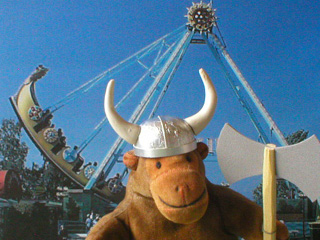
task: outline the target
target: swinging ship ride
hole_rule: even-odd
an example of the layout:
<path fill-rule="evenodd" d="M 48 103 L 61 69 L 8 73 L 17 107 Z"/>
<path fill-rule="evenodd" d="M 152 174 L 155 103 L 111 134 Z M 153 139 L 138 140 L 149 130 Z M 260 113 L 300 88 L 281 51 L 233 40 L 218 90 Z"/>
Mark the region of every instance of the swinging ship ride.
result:
<path fill-rule="evenodd" d="M 129 122 L 137 123 L 146 110 L 150 111 L 148 117 L 153 117 L 171 82 L 176 71 L 180 64 L 187 49 L 190 44 L 204 44 L 208 46 L 211 53 L 224 73 L 224 78 L 250 119 L 258 133 L 260 140 L 265 143 L 270 142 L 266 133 L 244 95 L 246 93 L 267 124 L 269 129 L 273 131 L 280 145 L 287 145 L 286 141 L 283 135 L 232 59 L 228 53 L 217 23 L 216 10 L 212 8 L 212 3 L 194 3 L 188 10 L 187 17 L 188 23 L 157 40 L 91 80 L 74 91 L 67 97 L 66 101 L 76 98 L 76 92 L 86 92 L 102 80 L 108 80 L 116 74 L 135 64 L 143 69 L 143 74 L 118 104 L 123 104 L 133 94 L 138 91 L 138 86 L 143 82 L 147 81 L 150 86 L 131 116 Z M 52 121 L 55 110 L 48 107 L 43 109 L 37 98 L 35 87 L 38 80 L 45 76 L 49 70 L 41 64 L 24 82 L 16 94 L 9 99 L 22 125 L 30 138 L 43 155 L 73 181 L 85 190 L 89 190 L 102 197 L 117 203 L 123 199 L 125 192 L 125 188 L 122 182 L 128 171 L 124 171 L 122 175 L 107 179 L 111 169 L 121 156 L 125 144 L 122 139 L 117 138 L 104 159 L 98 164 L 85 164 L 81 153 L 84 148 L 99 132 L 107 120 L 103 119 L 86 141 L 78 147 L 69 147 L 61 129 L 56 127 Z M 152 54 L 154 54 L 154 58 L 150 61 Z M 146 107 L 152 105 L 151 109 Z"/>

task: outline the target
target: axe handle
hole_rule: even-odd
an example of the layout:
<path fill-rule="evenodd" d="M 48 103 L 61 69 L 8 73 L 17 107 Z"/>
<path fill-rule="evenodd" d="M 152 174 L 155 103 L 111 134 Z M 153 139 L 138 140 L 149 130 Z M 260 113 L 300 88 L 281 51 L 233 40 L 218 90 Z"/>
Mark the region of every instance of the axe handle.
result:
<path fill-rule="evenodd" d="M 272 144 L 268 144 L 265 148 L 264 154 L 263 173 L 263 237 L 264 240 L 276 240 L 276 176 L 275 153 L 275 148 L 276 146 Z"/>

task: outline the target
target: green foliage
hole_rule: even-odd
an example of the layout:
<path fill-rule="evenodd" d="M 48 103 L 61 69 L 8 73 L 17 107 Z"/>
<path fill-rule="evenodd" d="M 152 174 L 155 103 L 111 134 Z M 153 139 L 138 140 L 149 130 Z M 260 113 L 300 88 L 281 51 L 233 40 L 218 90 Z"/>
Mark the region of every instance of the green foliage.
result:
<path fill-rule="evenodd" d="M 22 199 L 41 199 L 56 200 L 56 188 L 59 186 L 65 186 L 70 187 L 74 186 L 68 178 L 64 174 L 45 159 L 43 166 L 39 167 L 34 164 L 31 169 L 25 167 L 25 163 L 29 148 L 26 143 L 21 141 L 21 131 L 22 129 L 20 123 L 12 119 L 3 119 L 0 131 L 0 169 L 8 170 L 10 169 L 14 170 L 21 176 L 23 193 Z M 42 195 L 38 192 L 41 188 L 45 189 Z"/>
<path fill-rule="evenodd" d="M 262 183 L 260 183 L 253 191 L 253 198 L 256 203 L 261 206 L 262 204 Z"/>
<path fill-rule="evenodd" d="M 46 185 L 46 195 L 47 199 L 51 199 L 52 200 L 57 199 L 56 195 L 57 191 L 57 187 L 63 187 L 74 188 L 75 184 L 64 174 L 56 167 L 51 163 L 47 161 L 46 161 L 44 165 L 45 165 L 45 172 L 44 170 L 43 175 L 42 182 L 45 187 Z"/>
<path fill-rule="evenodd" d="M 301 142 L 307 138 L 308 137 L 309 131 L 306 131 L 302 129 L 300 130 L 299 130 L 287 136 L 286 139 L 289 145 L 291 145 Z"/>
<path fill-rule="evenodd" d="M 40 167 L 34 163 L 32 169 L 25 168 L 24 187 L 24 199 L 50 200 L 54 201 L 58 199 L 56 195 L 57 191 L 57 187 L 65 187 L 72 188 L 76 185 L 69 179 L 58 169 L 51 163 L 44 158 L 44 164 Z"/>
<path fill-rule="evenodd" d="M 28 230 L 28 226 L 25 224 L 21 224 L 23 223 L 27 223 L 29 219 L 23 214 L 16 209 L 12 207 L 8 210 L 8 212 L 6 218 L 6 225 L 4 226 L 4 230 L 3 234 L 4 239 L 16 240 L 25 239 L 25 234 Z"/>
<path fill-rule="evenodd" d="M 288 198 L 289 195 L 290 197 L 290 190 L 291 192 L 290 185 L 289 186 L 284 183 L 284 180 L 277 180 L 277 186 L 276 184 L 277 192 L 277 198 Z M 257 204 L 262 205 L 262 197 L 263 199 L 262 192 L 262 183 L 260 183 L 253 191 L 253 196 L 254 200 Z M 299 194 L 301 192 L 299 192 L 295 194 Z"/>
<path fill-rule="evenodd" d="M 7 223 L 4 229 L 3 235 L 4 234 L 3 238 L 7 240 L 41 240 L 45 239 L 50 240 L 57 240 L 57 225 L 58 219 L 61 214 L 56 210 L 51 210 L 43 204 L 37 202 L 32 205 L 18 204 L 18 206 L 10 208 L 6 217 L 6 221 Z"/>
<path fill-rule="evenodd" d="M 43 172 L 43 167 L 40 168 L 35 164 L 34 163 L 32 169 L 26 168 L 25 171 L 23 182 L 24 199 L 34 199 L 36 198 L 35 193 L 35 189 L 43 184 L 42 182 Z"/>
<path fill-rule="evenodd" d="M 0 130 L 0 160 L 1 160 L 0 164 L 1 168 L 7 170 L 12 169 L 19 173 L 18 174 L 22 175 L 24 171 L 27 154 L 29 149 L 25 142 L 21 142 L 21 126 L 18 121 L 17 123 L 12 119 L 3 119 L 2 124 Z"/>

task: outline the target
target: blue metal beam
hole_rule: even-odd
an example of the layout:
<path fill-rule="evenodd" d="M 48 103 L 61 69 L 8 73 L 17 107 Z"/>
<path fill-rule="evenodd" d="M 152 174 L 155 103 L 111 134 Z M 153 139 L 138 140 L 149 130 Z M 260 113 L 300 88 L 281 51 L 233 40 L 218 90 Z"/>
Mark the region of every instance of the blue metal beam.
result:
<path fill-rule="evenodd" d="M 209 41 L 205 35 L 203 35 L 203 38 L 207 44 L 209 48 L 213 54 L 216 60 L 222 69 L 225 75 L 225 78 L 232 89 L 238 100 L 248 115 L 251 121 L 259 134 L 259 136 L 264 143 L 269 143 L 269 140 L 266 134 L 262 128 L 258 120 L 254 114 L 250 106 L 240 92 L 232 78 L 228 70 L 222 61 L 220 57 L 220 55 L 213 43 Z"/>
<path fill-rule="evenodd" d="M 222 44 L 219 38 L 214 34 L 210 34 L 214 42 L 216 47 L 221 51 L 222 55 L 225 59 L 242 85 L 253 102 L 261 114 L 271 130 L 275 132 L 275 135 L 279 143 L 283 146 L 289 145 L 288 144 L 284 136 L 272 118 L 251 87 L 244 77 L 235 63 L 229 54 L 226 49 Z"/>
<path fill-rule="evenodd" d="M 66 104 L 92 89 L 96 85 L 106 78 L 106 77 L 111 78 L 115 74 L 120 72 L 133 64 L 138 60 L 148 55 L 154 51 L 162 47 L 163 43 L 165 39 L 171 40 L 175 38 L 179 32 L 183 32 L 186 26 L 181 26 L 172 32 L 160 38 L 139 51 L 125 59 L 119 63 L 110 68 L 82 85 L 68 94 L 63 98 L 52 105 L 45 108 L 44 110 L 50 109 L 52 113 L 54 112 L 66 105 Z"/>
<path fill-rule="evenodd" d="M 170 67 L 186 44 L 188 44 L 192 38 L 193 32 L 186 31 L 181 39 L 175 46 L 174 50 L 156 77 L 152 85 L 144 96 L 141 102 L 132 115 L 129 122 L 136 123 L 140 120 L 140 118 L 153 97 L 160 82 L 163 81 L 164 77 L 167 73 Z M 118 137 L 116 141 L 100 165 L 88 182 L 84 189 L 89 191 L 93 187 L 99 177 L 104 170 L 107 165 L 111 165 L 106 173 L 106 177 L 120 155 L 126 144 L 122 138 Z"/>
<path fill-rule="evenodd" d="M 189 46 L 191 41 L 187 41 L 183 46 L 181 49 L 180 54 L 175 58 L 175 62 L 174 62 L 169 75 L 167 78 L 167 80 L 162 88 L 161 92 L 148 118 L 153 118 L 155 113 L 157 110 L 172 80 L 178 68 L 179 67 L 184 55 L 187 50 Z"/>

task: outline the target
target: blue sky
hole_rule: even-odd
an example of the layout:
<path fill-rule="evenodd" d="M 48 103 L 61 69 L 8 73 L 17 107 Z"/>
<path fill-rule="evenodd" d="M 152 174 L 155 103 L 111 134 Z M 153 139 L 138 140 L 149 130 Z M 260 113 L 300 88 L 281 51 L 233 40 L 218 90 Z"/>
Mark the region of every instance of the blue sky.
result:
<path fill-rule="evenodd" d="M 164 35 L 186 23 L 186 8 L 192 5 L 192 1 L 149 1 L 143 0 L 135 1 L 51 1 L 47 0 L 41 1 L 24 0 L 20 1 L 2 1 L 0 12 L 0 87 L 2 91 L 0 98 L 0 118 L 16 118 L 8 100 L 9 96 L 13 95 L 23 81 L 39 63 L 51 68 L 49 74 L 37 83 L 37 95 L 42 107 L 48 106 L 90 79 Z M 318 1 L 277 1 L 273 0 L 249 1 L 215 0 L 213 6 L 217 9 L 218 23 L 230 54 L 281 130 L 286 135 L 300 129 L 308 130 L 312 134 L 320 135 L 320 102 L 319 98 L 320 88 L 320 40 L 320 9 Z M 207 47 L 191 45 L 158 112 L 183 118 L 195 113 L 202 106 L 203 96 L 203 89 L 198 73 L 199 68 L 206 68 L 218 90 L 218 107 L 215 115 L 209 126 L 199 136 L 217 138 L 224 123 L 229 122 L 245 135 L 257 140 L 257 136 L 247 116 L 238 103 Z M 92 93 L 81 97 L 55 115 L 54 122 L 63 129 L 70 145 L 79 144 L 104 116 L 103 107 L 103 96 L 106 84 L 105 80 Z M 87 161 L 100 161 L 116 137 L 112 129 L 107 128 L 84 154 Z M 131 83 L 130 77 L 120 76 L 116 80 L 116 99 L 120 99 L 125 92 L 125 86 Z M 41 163 L 41 156 L 24 134 L 23 139 L 31 148 L 28 158 L 28 166 L 34 161 Z M 207 165 L 207 175 L 213 180 L 218 165 L 212 163 Z"/>

